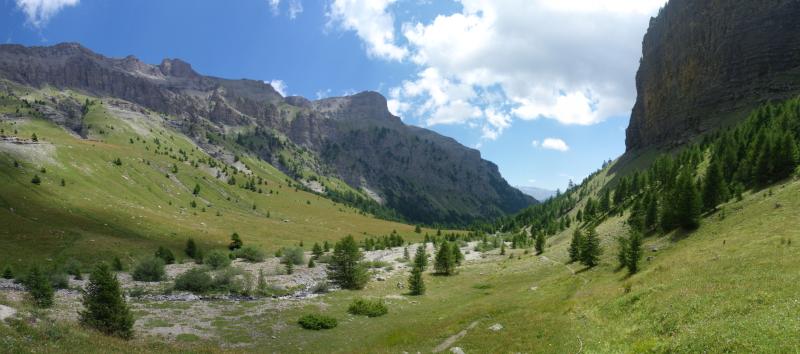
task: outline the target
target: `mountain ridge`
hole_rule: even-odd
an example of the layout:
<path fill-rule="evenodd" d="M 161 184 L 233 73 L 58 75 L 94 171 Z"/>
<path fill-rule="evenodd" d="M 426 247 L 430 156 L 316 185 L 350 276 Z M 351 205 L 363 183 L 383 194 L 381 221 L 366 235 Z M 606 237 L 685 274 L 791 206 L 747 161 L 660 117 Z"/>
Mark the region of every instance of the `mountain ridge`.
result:
<path fill-rule="evenodd" d="M 406 125 L 388 111 L 385 98 L 377 92 L 367 91 L 350 96 L 313 100 L 297 97 L 285 98 L 266 82 L 254 80 L 232 80 L 198 74 L 189 63 L 179 59 L 163 59 L 159 65 L 147 64 L 132 56 L 119 59 L 102 56 L 76 43 L 63 43 L 47 47 L 27 47 L 19 45 L 0 45 L 0 77 L 31 87 L 49 86 L 76 90 L 100 97 L 115 97 L 172 117 L 171 124 L 201 145 L 212 146 L 220 140 L 235 136 L 237 145 L 245 151 L 256 155 L 299 180 L 312 180 L 322 176 L 336 176 L 360 193 L 356 198 L 365 199 L 375 193 L 375 198 L 410 221 L 423 223 L 466 224 L 478 219 L 489 219 L 515 212 L 536 202 L 507 184 L 495 165 L 482 159 L 479 151 L 465 147 L 454 140 L 425 129 Z M 73 128 L 81 125 L 73 121 Z"/>

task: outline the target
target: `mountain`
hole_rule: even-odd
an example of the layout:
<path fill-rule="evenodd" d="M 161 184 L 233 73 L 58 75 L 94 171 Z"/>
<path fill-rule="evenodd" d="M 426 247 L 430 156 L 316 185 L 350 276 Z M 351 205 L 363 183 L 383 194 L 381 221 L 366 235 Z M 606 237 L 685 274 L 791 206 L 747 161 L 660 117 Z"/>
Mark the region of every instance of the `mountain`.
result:
<path fill-rule="evenodd" d="M 800 14 L 800 2 L 792 0 L 736 1 L 706 1 L 672 0 L 651 21 L 642 45 L 642 57 L 636 78 L 637 98 L 627 130 L 626 143 L 628 153 L 652 147 L 668 148 L 680 145 L 700 134 L 741 120 L 751 109 L 766 101 L 787 99 L 800 93 L 800 23 L 797 19 Z"/>
<path fill-rule="evenodd" d="M 217 155 L 240 152 L 254 154 L 313 189 L 326 193 L 334 199 L 390 215 L 397 214 L 409 221 L 425 223 L 464 224 L 483 218 L 493 218 L 518 211 L 536 201 L 508 185 L 494 164 L 481 158 L 479 151 L 465 147 L 454 140 L 425 129 L 406 125 L 388 111 L 386 99 L 378 93 L 368 92 L 313 101 L 300 97 L 282 97 L 270 84 L 254 80 L 232 80 L 200 75 L 189 64 L 179 59 L 166 59 L 157 65 L 146 64 L 131 55 L 122 59 L 103 57 L 73 42 L 46 47 L 26 47 L 18 45 L 0 45 L 0 77 L 14 83 L 36 88 L 49 87 L 74 90 L 91 96 L 117 98 L 159 113 L 169 118 L 169 124 L 184 133 L 201 146 Z M 81 135 L 86 135 L 78 113 L 81 102 L 63 102 L 48 117 Z M 326 183 L 328 177 L 345 182 L 351 188 L 337 188 L 334 183 Z"/>
<path fill-rule="evenodd" d="M 542 188 L 529 186 L 514 186 L 518 189 L 523 193 L 530 196 L 534 198 L 538 201 L 544 201 L 556 195 L 557 192 L 555 191 Z"/>

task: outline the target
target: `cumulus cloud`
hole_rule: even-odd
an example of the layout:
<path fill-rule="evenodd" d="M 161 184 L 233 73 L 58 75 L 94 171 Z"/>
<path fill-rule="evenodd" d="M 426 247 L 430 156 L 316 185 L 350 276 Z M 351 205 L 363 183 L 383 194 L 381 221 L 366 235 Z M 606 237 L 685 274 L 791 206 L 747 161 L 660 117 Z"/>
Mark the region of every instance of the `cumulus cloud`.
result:
<path fill-rule="evenodd" d="M 569 147 L 564 140 L 556 138 L 547 138 L 542 141 L 541 146 L 544 149 L 554 150 L 564 152 L 568 151 Z"/>
<path fill-rule="evenodd" d="M 327 14 L 331 24 L 337 25 L 346 30 L 355 31 L 359 38 L 365 43 L 368 54 L 374 57 L 391 60 L 402 60 L 407 54 L 407 49 L 396 44 L 394 16 L 387 10 L 396 0 L 335 0 L 330 4 Z"/>
<path fill-rule="evenodd" d="M 272 80 L 270 81 L 264 81 L 269 84 L 282 96 L 286 97 L 287 95 L 287 91 L 288 87 L 283 80 Z"/>
<path fill-rule="evenodd" d="M 267 2 L 273 14 L 273 15 L 277 16 L 280 12 L 279 8 L 280 4 L 280 0 L 267 0 Z"/>
<path fill-rule="evenodd" d="M 78 4 L 80 0 L 16 0 L 16 4 L 25 14 L 29 23 L 35 27 L 40 28 L 45 27 L 49 20 L 65 7 L 74 6 Z"/>
<path fill-rule="evenodd" d="M 552 119 L 566 125 L 592 125 L 614 116 L 628 115 L 635 99 L 634 77 L 641 53 L 640 44 L 650 18 L 666 0 L 458 0 L 463 8 L 455 13 L 436 16 L 432 21 L 394 24 L 390 13 L 392 0 L 370 1 L 369 10 L 356 11 L 338 3 L 353 5 L 362 1 L 335 0 L 331 11 L 346 30 L 355 30 L 366 44 L 368 52 L 372 55 L 410 61 L 418 67 L 417 74 L 400 84 L 390 98 L 394 107 L 406 114 L 419 117 L 424 125 L 449 124 L 477 125 L 485 139 L 496 139 L 514 120 Z M 394 26 L 401 28 L 403 43 L 394 37 Z M 377 29 L 374 36 L 365 35 L 368 29 Z M 506 118 L 497 120 L 498 113 Z M 375 48 L 393 48 L 382 51 Z"/>

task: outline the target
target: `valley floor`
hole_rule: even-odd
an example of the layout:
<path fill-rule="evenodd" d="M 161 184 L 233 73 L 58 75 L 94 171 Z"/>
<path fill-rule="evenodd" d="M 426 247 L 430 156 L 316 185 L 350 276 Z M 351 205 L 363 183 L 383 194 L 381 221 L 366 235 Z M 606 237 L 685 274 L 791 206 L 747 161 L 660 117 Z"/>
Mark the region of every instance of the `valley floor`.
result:
<path fill-rule="evenodd" d="M 467 353 L 504 352 L 614 352 L 794 352 L 800 345 L 800 260 L 798 247 L 800 240 L 800 181 L 791 181 L 767 190 L 746 194 L 744 200 L 723 205 L 720 211 L 706 217 L 698 231 L 647 238 L 641 272 L 632 276 L 617 268 L 614 236 L 625 233 L 624 216 L 610 219 L 598 227 L 604 251 L 601 265 L 588 270 L 576 264 L 565 264 L 571 229 L 550 238 L 544 255 L 507 248 L 508 255 L 500 256 L 496 250 L 482 256 L 475 252 L 454 277 L 425 276 L 428 292 L 422 296 L 407 296 L 396 284 L 405 282 L 407 271 L 399 267 L 383 275 L 386 281 L 372 281 L 363 291 L 337 291 L 311 298 L 246 301 L 133 301 L 137 320 L 137 338 L 128 343 L 104 337 L 67 325 L 62 329 L 70 339 L 39 333 L 32 337 L 17 326 L 0 325 L 1 340 L 10 350 L 58 352 L 97 351 L 96 343 L 106 343 L 102 351 L 149 351 L 360 352 L 379 353 L 447 351 L 457 346 Z M 389 314 L 376 318 L 350 316 L 345 310 L 352 300 L 360 297 L 383 298 L 389 307 Z M 339 319 L 339 326 L 328 331 L 306 331 L 295 323 L 302 314 L 321 312 Z M 0 291 L 0 303 L 20 309 L 17 319 L 32 317 L 16 291 Z M 58 308 L 35 315 L 65 323 L 73 321 L 58 314 L 71 312 L 69 301 L 60 301 Z"/>

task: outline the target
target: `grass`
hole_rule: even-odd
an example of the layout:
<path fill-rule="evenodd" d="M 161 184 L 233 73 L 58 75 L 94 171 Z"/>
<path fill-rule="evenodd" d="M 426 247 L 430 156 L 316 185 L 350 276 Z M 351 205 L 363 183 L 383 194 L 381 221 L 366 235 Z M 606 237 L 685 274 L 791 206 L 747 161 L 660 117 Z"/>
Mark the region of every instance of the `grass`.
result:
<path fill-rule="evenodd" d="M 232 232 L 239 232 L 245 243 L 269 251 L 303 242 L 310 247 L 315 242 L 334 241 L 349 234 L 359 237 L 370 235 L 384 235 L 396 230 L 408 240 L 420 239 L 410 225 L 379 220 L 315 194 L 296 189 L 292 180 L 269 164 L 250 156 L 244 156 L 241 161 L 265 181 L 259 193 L 228 185 L 226 177 L 216 178 L 216 171 L 202 164 L 194 168 L 190 162 L 208 159 L 209 155 L 184 136 L 172 130 L 164 119 L 155 114 L 122 120 L 107 104 L 94 104 L 83 123 L 88 130 L 88 139 L 82 139 L 47 121 L 37 119 L 3 120 L 0 124 L 6 135 L 28 138 L 35 132 L 43 144 L 21 145 L 0 142 L 0 225 L 0 261 L 24 266 L 32 260 L 49 259 L 57 263 L 73 257 L 87 265 L 99 258 L 109 261 L 116 255 L 131 264 L 131 258 L 153 252 L 160 244 L 169 247 L 181 259 L 186 238 L 193 237 L 202 249 L 225 248 Z M 12 112 L 17 103 L 0 101 L 0 108 Z M 74 95 L 82 102 L 85 97 L 71 92 L 50 92 L 50 94 Z M 43 180 L 40 186 L 30 182 L 35 173 Z M 41 92 L 35 91 L 26 96 L 31 100 L 41 97 Z M 196 184 L 202 189 L 198 197 L 193 197 L 192 190 Z M 187 161 L 178 161 L 179 151 L 186 152 Z M 235 177 L 242 183 L 245 179 L 242 172 Z M 123 162 L 119 167 L 111 162 L 118 158 Z M 14 168 L 15 160 L 21 167 Z"/>

